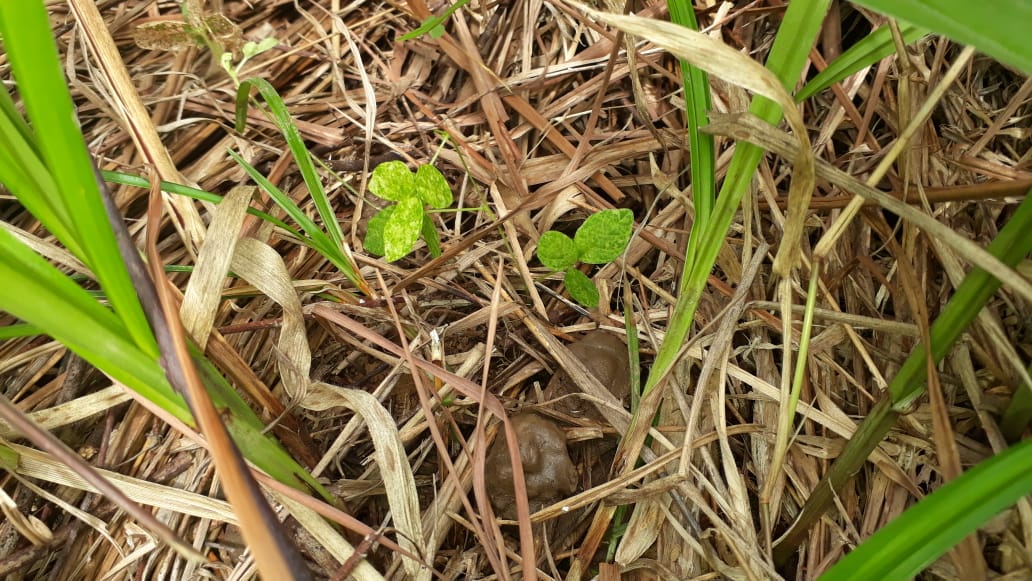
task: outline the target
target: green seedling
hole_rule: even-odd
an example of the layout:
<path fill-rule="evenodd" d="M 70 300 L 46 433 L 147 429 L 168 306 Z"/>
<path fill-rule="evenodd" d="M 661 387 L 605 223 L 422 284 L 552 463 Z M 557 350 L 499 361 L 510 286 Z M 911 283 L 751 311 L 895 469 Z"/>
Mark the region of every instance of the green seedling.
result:
<path fill-rule="evenodd" d="M 439 238 L 429 214 L 425 209 L 426 204 L 436 209 L 445 209 L 453 203 L 453 195 L 451 189 L 443 175 L 437 168 L 428 164 L 421 165 L 414 174 L 402 161 L 390 161 L 378 165 L 374 170 L 368 185 L 369 191 L 379 197 L 397 203 L 386 207 L 369 220 L 364 245 L 367 251 L 384 257 L 392 263 L 411 252 L 421 233 L 433 257 L 441 254 Z"/>
<path fill-rule="evenodd" d="M 460 0 L 449 7 L 440 15 L 428 17 L 419 27 L 408 33 L 400 37 L 399 40 L 411 40 L 426 34 L 435 39 L 440 38 L 445 32 L 443 24 L 447 18 L 457 10 L 467 4 L 470 0 Z"/>
<path fill-rule="evenodd" d="M 240 73 L 247 62 L 252 58 L 276 46 L 278 42 L 276 38 L 270 37 L 264 39 L 257 43 L 251 41 L 245 42 L 241 48 L 242 56 L 239 62 L 234 67 L 233 60 L 234 56 L 233 52 L 227 51 L 222 53 L 220 59 L 220 63 L 223 68 L 231 78 L 236 86 L 240 86 L 239 77 Z"/>
<path fill-rule="evenodd" d="M 614 260 L 623 253 L 631 237 L 634 222 L 633 213 L 627 209 L 607 209 L 592 215 L 578 228 L 573 238 L 554 230 L 545 232 L 539 240 L 537 254 L 543 265 L 555 271 L 564 273 L 564 283 L 571 296 L 579 303 L 590 308 L 597 307 L 600 299 L 598 290 L 592 280 L 575 267 L 578 263 L 605 264 Z"/>

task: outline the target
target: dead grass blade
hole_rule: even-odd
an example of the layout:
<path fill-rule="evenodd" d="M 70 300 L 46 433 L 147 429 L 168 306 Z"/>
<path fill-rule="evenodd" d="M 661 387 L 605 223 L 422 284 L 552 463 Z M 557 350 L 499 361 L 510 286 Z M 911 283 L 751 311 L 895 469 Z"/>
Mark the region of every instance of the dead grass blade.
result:
<path fill-rule="evenodd" d="M 104 82 L 113 92 L 110 96 L 113 107 L 145 158 L 152 162 L 162 180 L 180 184 L 194 185 L 179 172 L 159 136 L 149 113 L 143 104 L 104 21 L 95 3 L 89 0 L 70 0 L 69 5 L 74 13 L 97 60 Z M 203 240 L 203 224 L 192 201 L 184 197 L 168 195 L 165 201 L 175 210 L 171 217 L 176 229 L 180 231 L 188 248 L 195 252 Z"/>
<path fill-rule="evenodd" d="M 1013 269 L 1004 264 L 975 243 L 942 224 L 927 214 L 889 195 L 868 186 L 819 159 L 816 168 L 816 175 L 843 189 L 863 198 L 873 200 L 881 206 L 918 226 L 930 237 L 935 238 L 948 245 L 962 257 L 993 275 L 1032 304 L 1032 285 Z M 704 130 L 720 135 L 731 135 L 792 159 L 797 143 L 786 135 L 748 114 L 733 114 L 725 116 L 714 115 L 709 126 Z"/>
<path fill-rule="evenodd" d="M 74 471 L 103 495 L 131 515 L 164 542 L 173 548 L 185 558 L 198 562 L 204 562 L 204 557 L 195 551 L 190 544 L 182 540 L 170 529 L 158 520 L 149 512 L 144 510 L 97 472 L 97 470 L 52 434 L 36 425 L 7 398 L 0 395 L 0 415 L 8 424 L 43 450 L 52 455 Z"/>
<path fill-rule="evenodd" d="M 385 487 L 395 526 L 399 532 L 398 545 L 417 554 L 428 554 L 420 519 L 419 506 L 414 477 L 394 420 L 380 402 L 371 394 L 365 391 L 342 388 L 318 382 L 310 386 L 311 391 L 301 404 L 308 410 L 319 411 L 339 406 L 347 407 L 361 416 L 365 422 L 374 444 L 374 457 Z M 432 571 L 418 562 L 405 558 L 404 563 L 407 578 L 423 581 L 431 578 Z"/>
<path fill-rule="evenodd" d="M 184 327 L 202 350 L 206 347 L 222 295 L 228 271 L 233 258 L 240 229 L 256 188 L 252 186 L 238 186 L 231 189 L 216 209 L 214 217 L 207 231 L 204 245 L 199 251 L 197 261 L 185 292 L 180 312 Z"/>
<path fill-rule="evenodd" d="M 112 385 L 73 400 L 48 408 L 26 414 L 28 419 L 43 430 L 52 431 L 60 427 L 72 424 L 95 415 L 131 399 L 129 392 L 119 385 Z M 5 422 L 0 421 L 0 438 L 9 439 L 16 437 L 17 432 Z"/>
<path fill-rule="evenodd" d="M 317 304 L 312 308 L 312 313 L 347 329 L 356 335 L 404 359 L 411 369 L 420 369 L 448 383 L 465 396 L 477 401 L 481 394 L 481 387 L 468 380 L 451 373 L 438 366 L 417 357 L 408 349 L 394 344 L 349 317 L 333 310 L 326 304 Z M 511 459 L 519 459 L 519 454 L 515 435 L 504 408 L 496 396 L 489 393 L 478 403 L 503 421 Z M 534 563 L 532 537 L 529 530 L 525 531 L 521 529 L 521 549 L 525 552 L 523 558 L 525 563 Z M 417 374 L 413 374 L 424 413 L 428 418 L 433 416 L 427 397 L 421 386 L 422 379 Z M 428 426 L 439 450 L 447 450 L 435 422 L 429 422 Z M 458 473 L 448 454 L 443 454 L 442 461 L 447 465 L 449 477 L 458 479 Z M 489 551 L 487 553 L 498 573 L 502 575 L 503 568 L 500 558 Z M 483 539 L 489 538 L 477 522 L 470 521 L 479 537 Z M 476 514 L 464 496 L 460 498 L 469 514 Z M 514 465 L 514 474 L 517 479 L 523 476 L 520 467 Z M 524 575 L 533 577 L 533 570 L 529 565 L 524 567 Z M 516 482 L 516 490 L 525 489 L 525 483 Z M 458 483 L 456 489 L 461 491 L 465 487 Z M 483 510 L 490 511 L 489 505 Z M 527 502 L 524 494 L 523 502 Z M 393 303 L 388 303 L 393 309 Z"/>

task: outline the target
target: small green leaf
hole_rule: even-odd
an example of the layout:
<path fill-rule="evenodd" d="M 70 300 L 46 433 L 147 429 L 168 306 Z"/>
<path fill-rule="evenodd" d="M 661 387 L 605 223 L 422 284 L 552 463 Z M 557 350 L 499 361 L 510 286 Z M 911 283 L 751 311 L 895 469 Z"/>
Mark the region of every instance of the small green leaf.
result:
<path fill-rule="evenodd" d="M 427 244 L 428 250 L 434 258 L 440 257 L 442 252 L 438 235 L 434 224 L 429 214 L 424 212 L 422 226 L 422 235 Z"/>
<path fill-rule="evenodd" d="M 398 40 L 412 40 L 428 32 L 432 33 L 435 28 L 440 28 L 444 18 L 440 16 L 430 16 L 422 22 L 419 27 L 399 37 Z"/>
<path fill-rule="evenodd" d="M 416 195 L 425 203 L 435 208 L 440 209 L 446 208 L 453 203 L 453 195 L 450 187 L 442 173 L 434 166 L 427 164 L 419 167 L 415 175 L 414 188 Z"/>
<path fill-rule="evenodd" d="M 433 39 L 437 39 L 443 36 L 445 32 L 445 27 L 439 25 L 429 30 L 429 36 Z"/>
<path fill-rule="evenodd" d="M 393 262 L 403 257 L 411 251 L 420 234 L 424 213 L 422 201 L 415 197 L 403 198 L 395 207 L 395 210 L 388 219 L 383 232 L 385 252 L 386 260 Z"/>
<path fill-rule="evenodd" d="M 363 244 L 366 251 L 379 256 L 383 256 L 386 252 L 384 246 L 384 229 L 387 222 L 391 215 L 395 209 L 393 205 L 385 208 L 369 219 L 365 238 Z"/>
<path fill-rule="evenodd" d="M 269 50 L 274 47 L 279 43 L 278 39 L 274 37 L 268 37 L 263 39 L 258 43 L 255 54 L 257 55 Z"/>
<path fill-rule="evenodd" d="M 567 270 L 576 263 L 578 256 L 577 248 L 573 240 L 561 232 L 551 230 L 544 233 L 539 240 L 537 252 L 538 257 L 541 263 L 552 270 L 561 272 Z"/>
<path fill-rule="evenodd" d="M 395 160 L 379 164 L 374 170 L 368 185 L 369 192 L 386 200 L 397 201 L 413 196 L 415 177 L 403 162 Z"/>
<path fill-rule="evenodd" d="M 602 264 L 610 262 L 620 256 L 628 244 L 633 228 L 634 218 L 630 209 L 610 209 L 601 211 L 589 217 L 578 229 L 574 237 L 580 261 L 591 264 Z"/>
<path fill-rule="evenodd" d="M 571 268 L 565 272 L 565 285 L 571 297 L 582 305 L 591 308 L 597 308 L 600 298 L 599 293 L 593 281 L 580 271 L 574 268 Z"/>
<path fill-rule="evenodd" d="M 0 469 L 10 472 L 14 472 L 18 469 L 18 465 L 20 456 L 17 451 L 4 445 L 0 445 Z"/>

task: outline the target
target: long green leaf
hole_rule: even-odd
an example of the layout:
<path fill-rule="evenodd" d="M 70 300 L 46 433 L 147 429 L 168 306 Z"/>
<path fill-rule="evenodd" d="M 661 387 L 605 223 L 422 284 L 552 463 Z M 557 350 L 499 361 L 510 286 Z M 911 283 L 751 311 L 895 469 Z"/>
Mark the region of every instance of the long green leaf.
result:
<path fill-rule="evenodd" d="M 671 368 L 683 344 L 719 250 L 763 153 L 762 149 L 747 143 L 738 143 L 707 228 L 703 231 L 693 230 L 690 236 L 687 256 L 693 258 L 682 273 L 680 294 L 669 324 L 666 337 L 657 354 L 644 390 L 646 395 Z M 766 66 L 789 90 L 795 85 L 827 10 L 830 0 L 798 0 L 788 4 L 784 20 L 772 47 Z M 758 96 L 752 103 L 749 111 L 772 124 L 777 124 L 782 116 L 780 108 L 770 100 Z"/>
<path fill-rule="evenodd" d="M 973 47 L 1028 74 L 1032 74 L 1032 48 L 1028 41 L 1029 26 L 1032 21 L 1032 3 L 1027 0 L 995 0 L 981 3 L 968 0 L 937 0 L 933 3 L 926 0 L 852 0 L 857 4 L 867 7 L 900 20 L 912 23 Z"/>
<path fill-rule="evenodd" d="M 995 515 L 1032 491 L 1032 440 L 1027 440 L 996 456 L 984 461 L 923 499 L 866 540 L 821 577 L 821 581 L 910 579 Z"/>
<path fill-rule="evenodd" d="M 708 74 L 683 59 L 679 61 L 686 98 L 687 130 L 689 141 L 690 167 L 692 196 L 695 213 L 695 220 L 692 227 L 702 230 L 708 223 L 716 195 L 715 176 L 716 155 L 714 137 L 699 130 L 708 123 L 708 114 L 712 107 Z M 667 0 L 671 22 L 696 30 L 698 26 L 692 4 L 686 0 Z"/>
<path fill-rule="evenodd" d="M 163 191 L 215 204 L 221 203 L 223 196 L 213 193 L 183 185 L 162 181 L 160 186 Z M 101 170 L 102 178 L 108 182 L 148 189 L 151 185 L 149 180 L 140 176 L 113 171 Z M 303 238 L 302 234 L 296 229 L 291 227 L 281 220 L 250 206 L 247 213 L 270 223 L 297 238 Z"/>
<path fill-rule="evenodd" d="M 796 100 L 801 102 L 847 77 L 893 53 L 895 49 L 890 27 L 882 26 L 872 32 L 862 40 L 844 52 L 804 86 L 795 96 Z M 928 31 L 908 23 L 900 23 L 900 31 L 904 41 L 909 44 L 927 35 Z"/>
<path fill-rule="evenodd" d="M 33 130 L 37 136 L 46 136 L 34 143 L 57 189 L 52 191 L 32 189 L 18 193 L 26 199 L 36 196 L 44 196 L 59 218 L 67 215 L 71 229 L 63 232 L 67 238 L 62 240 L 94 272 L 133 341 L 148 353 L 156 356 L 158 351 L 135 290 L 122 262 L 113 232 L 109 226 L 94 175 L 92 162 L 76 122 L 75 110 L 65 84 L 45 5 L 41 1 L 0 2 L 0 24 L 7 54 Z M 40 172 L 36 183 L 45 184 L 46 178 Z"/>
<path fill-rule="evenodd" d="M 283 134 L 298 166 L 307 187 L 328 234 L 336 245 L 342 246 L 344 237 L 335 213 L 330 204 L 309 153 L 280 96 L 269 82 L 260 78 L 252 78 L 242 82 L 237 94 L 236 130 L 242 132 L 245 126 L 248 95 L 251 88 L 257 88 L 267 104 L 277 126 Z"/>

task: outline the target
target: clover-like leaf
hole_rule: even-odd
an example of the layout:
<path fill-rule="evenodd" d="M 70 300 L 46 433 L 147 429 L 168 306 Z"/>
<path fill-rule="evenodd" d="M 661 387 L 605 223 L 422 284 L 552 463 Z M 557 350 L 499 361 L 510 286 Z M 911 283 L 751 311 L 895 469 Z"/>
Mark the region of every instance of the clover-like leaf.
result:
<path fill-rule="evenodd" d="M 430 215 L 424 212 L 422 224 L 422 235 L 427 244 L 428 250 L 434 258 L 441 256 L 442 252 L 437 231 Z"/>
<path fill-rule="evenodd" d="M 629 242 L 634 222 L 633 213 L 628 209 L 607 209 L 599 212 L 587 218 L 574 235 L 579 261 L 591 264 L 602 264 L 610 262 L 621 255 Z"/>
<path fill-rule="evenodd" d="M 597 308 L 600 298 L 599 293 L 593 281 L 583 273 L 575 268 L 571 268 L 566 271 L 564 280 L 567 290 L 572 298 L 582 305 L 591 308 Z"/>
<path fill-rule="evenodd" d="M 403 257 L 411 251 L 420 234 L 423 221 L 423 202 L 414 196 L 405 198 L 398 202 L 385 225 L 383 235 L 384 240 L 385 258 L 389 261 L 393 262 Z"/>
<path fill-rule="evenodd" d="M 414 188 L 415 176 L 403 162 L 395 160 L 379 164 L 373 171 L 368 186 L 370 192 L 386 200 L 398 201 L 415 196 Z"/>
<path fill-rule="evenodd" d="M 576 263 L 578 256 L 577 248 L 573 240 L 561 232 L 551 230 L 542 234 L 538 242 L 537 255 L 542 264 L 555 271 L 561 272 L 567 270 Z"/>
<path fill-rule="evenodd" d="M 365 238 L 363 242 L 364 249 L 370 253 L 379 256 L 385 256 L 384 239 L 384 229 L 387 222 L 396 207 L 392 205 L 385 208 L 376 214 L 368 220 L 367 225 Z"/>
<path fill-rule="evenodd" d="M 418 168 L 415 175 L 414 188 L 416 195 L 425 203 L 437 209 L 448 208 L 453 202 L 453 196 L 450 186 L 441 172 L 434 166 L 426 164 Z"/>

